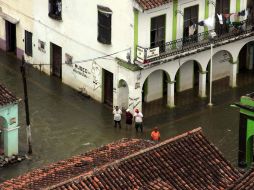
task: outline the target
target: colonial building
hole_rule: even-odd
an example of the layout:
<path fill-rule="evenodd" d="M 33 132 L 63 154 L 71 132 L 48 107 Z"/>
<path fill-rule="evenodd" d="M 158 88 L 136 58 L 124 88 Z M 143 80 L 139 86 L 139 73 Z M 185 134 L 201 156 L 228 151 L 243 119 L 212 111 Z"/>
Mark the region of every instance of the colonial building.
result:
<path fill-rule="evenodd" d="M 84 0 L 69 1 L 65 0 L 56 0 L 40 1 L 26 0 L 6 1 L 0 0 L 1 11 L 0 30 L 0 47 L 6 51 L 14 53 L 19 59 L 24 54 L 27 61 L 50 75 L 56 76 L 63 82 L 101 102 L 113 105 L 118 105 L 124 108 L 137 108 L 142 109 L 142 104 L 164 98 L 170 108 L 175 106 L 175 99 L 179 93 L 190 89 L 197 90 L 197 96 L 203 98 L 207 96 L 207 87 L 210 76 L 210 60 L 213 56 L 213 68 L 212 81 L 224 78 L 228 78 L 228 86 L 236 88 L 238 75 L 243 70 L 253 70 L 253 19 L 253 0 L 123 0 L 119 1 L 99 0 L 94 1 Z M 213 39 L 209 38 L 210 34 L 215 35 Z"/>

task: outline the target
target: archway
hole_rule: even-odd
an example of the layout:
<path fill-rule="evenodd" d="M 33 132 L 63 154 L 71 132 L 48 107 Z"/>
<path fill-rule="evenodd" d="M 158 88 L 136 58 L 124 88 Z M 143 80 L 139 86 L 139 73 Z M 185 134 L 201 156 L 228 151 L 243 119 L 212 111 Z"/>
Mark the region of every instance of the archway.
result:
<path fill-rule="evenodd" d="M 143 84 L 142 89 L 142 102 L 143 107 L 142 109 L 145 115 L 149 116 L 161 113 L 167 110 L 167 98 L 168 82 L 170 82 L 170 78 L 169 74 L 165 71 L 161 69 L 151 72 L 150 73 Z"/>
<path fill-rule="evenodd" d="M 212 78 L 213 84 L 212 82 L 213 91 L 213 95 L 219 94 L 224 92 L 229 89 L 230 86 L 235 86 L 231 84 L 232 82 L 233 77 L 234 77 L 232 73 L 232 69 L 234 65 L 232 64 L 233 58 L 230 52 L 229 52 L 225 50 L 222 50 L 217 52 L 213 55 L 213 68 L 212 72 L 213 74 Z M 210 81 L 210 59 L 207 68 L 207 83 L 211 82 Z M 207 86 L 207 92 L 209 92 L 209 83 Z"/>
<path fill-rule="evenodd" d="M 118 84 L 119 92 L 119 105 L 121 109 L 122 107 L 122 110 L 124 110 L 128 109 L 129 94 L 129 90 L 127 82 L 125 80 L 121 79 Z"/>
<path fill-rule="evenodd" d="M 6 120 L 2 117 L 0 115 L 0 155 L 3 155 L 4 153 L 4 129 L 7 128 L 7 124 Z"/>
<path fill-rule="evenodd" d="M 237 79 L 237 85 L 239 86 L 243 86 L 254 82 L 254 41 L 253 41 L 244 45 L 240 51 L 238 58 L 239 64 L 238 62 Z"/>
<path fill-rule="evenodd" d="M 194 60 L 190 60 L 185 62 L 179 67 L 179 68 L 176 74 L 175 79 L 176 83 L 175 84 L 175 88 L 176 106 L 180 106 L 192 103 L 193 101 L 198 99 L 199 93 L 199 83 L 200 73 L 202 73 L 202 68 L 199 62 L 198 62 Z"/>

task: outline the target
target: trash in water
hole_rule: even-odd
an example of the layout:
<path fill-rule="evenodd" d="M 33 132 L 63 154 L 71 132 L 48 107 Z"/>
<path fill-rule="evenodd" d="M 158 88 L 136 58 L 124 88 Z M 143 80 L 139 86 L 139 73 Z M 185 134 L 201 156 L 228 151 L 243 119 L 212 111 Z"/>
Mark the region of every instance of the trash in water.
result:
<path fill-rule="evenodd" d="M 92 144 L 88 142 L 88 143 L 81 144 L 84 146 L 90 146 Z"/>

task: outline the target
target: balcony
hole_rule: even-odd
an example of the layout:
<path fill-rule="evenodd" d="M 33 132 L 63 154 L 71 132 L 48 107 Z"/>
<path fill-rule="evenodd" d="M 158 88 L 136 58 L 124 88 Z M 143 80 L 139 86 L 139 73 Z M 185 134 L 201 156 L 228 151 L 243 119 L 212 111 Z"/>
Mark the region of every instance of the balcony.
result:
<path fill-rule="evenodd" d="M 185 38 L 183 38 L 161 44 L 156 47 L 145 48 L 140 46 L 137 47 L 137 60 L 134 62 L 142 68 L 145 68 L 168 62 L 172 60 L 202 51 L 209 49 L 211 42 L 209 38 L 211 32 L 216 32 L 217 36 L 212 40 L 216 47 L 238 40 L 249 37 L 250 35 L 254 35 L 254 27 L 253 22 L 251 22 L 252 18 L 248 20 L 246 20 L 239 22 L 233 23 L 225 28 L 221 30 L 211 30 L 207 31 Z"/>

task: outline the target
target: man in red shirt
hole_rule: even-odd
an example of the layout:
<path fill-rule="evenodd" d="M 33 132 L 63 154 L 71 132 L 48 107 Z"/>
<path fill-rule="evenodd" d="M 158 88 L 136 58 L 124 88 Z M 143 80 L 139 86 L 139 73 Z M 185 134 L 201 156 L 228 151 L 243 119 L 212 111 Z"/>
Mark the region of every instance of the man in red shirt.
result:
<path fill-rule="evenodd" d="M 158 127 L 155 127 L 153 131 L 151 133 L 151 140 L 156 141 L 158 142 L 160 139 L 160 132 L 158 131 Z"/>

